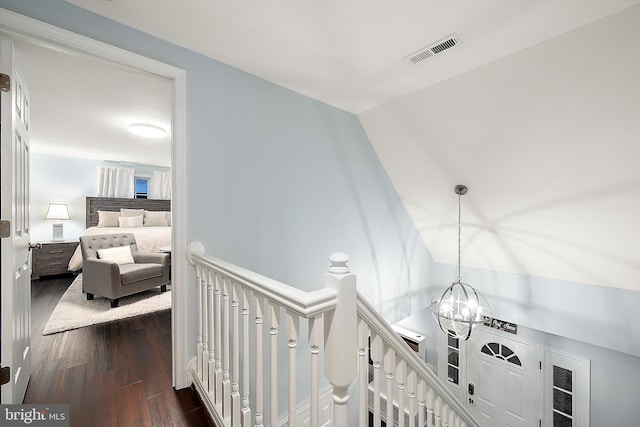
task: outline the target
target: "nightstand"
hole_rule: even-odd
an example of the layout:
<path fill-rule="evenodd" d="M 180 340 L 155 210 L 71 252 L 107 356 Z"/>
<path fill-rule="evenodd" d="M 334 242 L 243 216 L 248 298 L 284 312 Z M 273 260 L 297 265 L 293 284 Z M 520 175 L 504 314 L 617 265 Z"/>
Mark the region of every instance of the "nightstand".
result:
<path fill-rule="evenodd" d="M 75 241 L 63 241 L 61 242 L 43 242 L 41 249 L 33 249 L 32 254 L 32 279 L 36 279 L 43 276 L 71 273 L 68 269 L 68 264 L 79 242 Z"/>

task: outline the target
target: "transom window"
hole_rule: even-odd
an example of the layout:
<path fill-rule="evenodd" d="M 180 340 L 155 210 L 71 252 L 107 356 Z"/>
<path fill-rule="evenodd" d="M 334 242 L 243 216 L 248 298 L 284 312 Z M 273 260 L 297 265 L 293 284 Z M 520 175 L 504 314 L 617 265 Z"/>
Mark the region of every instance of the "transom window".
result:
<path fill-rule="evenodd" d="M 513 364 L 519 366 L 523 366 L 518 356 L 508 347 L 499 343 L 492 342 L 484 345 L 481 350 L 481 352 L 490 356 L 495 357 Z"/>

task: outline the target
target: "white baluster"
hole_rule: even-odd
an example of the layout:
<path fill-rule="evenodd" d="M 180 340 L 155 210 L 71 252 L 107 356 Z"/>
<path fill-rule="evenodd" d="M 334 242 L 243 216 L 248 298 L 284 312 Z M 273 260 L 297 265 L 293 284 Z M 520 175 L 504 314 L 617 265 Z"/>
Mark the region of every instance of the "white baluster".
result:
<path fill-rule="evenodd" d="M 214 395 L 216 404 L 220 409 L 223 401 L 222 388 L 222 383 L 223 379 L 222 370 L 222 335 L 223 331 L 221 326 L 222 324 L 222 296 L 222 282 L 224 279 L 221 274 L 216 274 L 214 283 L 215 289 L 213 304 L 215 313 L 214 320 L 216 326 L 215 331 L 215 360 L 214 377 L 215 393 Z"/>
<path fill-rule="evenodd" d="M 376 333 L 372 331 L 371 334 L 371 345 L 370 356 L 372 360 L 373 372 L 373 385 L 374 389 L 373 396 L 373 405 L 374 409 L 373 418 L 373 423 L 375 427 L 379 427 L 381 424 L 381 401 L 380 397 L 381 393 L 381 380 L 382 344 L 380 336 Z"/>
<path fill-rule="evenodd" d="M 405 392 L 406 368 L 406 364 L 404 360 L 399 357 L 396 357 L 396 375 L 398 395 L 398 427 L 405 427 L 405 418 L 404 414 L 405 404 Z"/>
<path fill-rule="evenodd" d="M 319 427 L 319 358 L 319 350 L 320 332 L 322 316 L 316 316 L 318 317 L 313 317 L 308 320 L 308 340 L 310 348 L 310 417 L 310 427 Z"/>
<path fill-rule="evenodd" d="M 216 329 L 218 324 L 215 320 L 214 315 L 215 308 L 213 303 L 214 297 L 214 285 L 217 274 L 213 273 L 212 278 L 210 275 L 207 285 L 207 325 L 209 348 L 208 361 L 208 365 L 207 369 L 208 373 L 208 392 L 213 395 L 213 399 L 214 403 L 218 397 L 215 393 L 215 383 L 214 379 L 215 361 L 215 353 L 219 352 L 220 347 L 216 341 L 214 341 L 214 336 L 218 333 Z"/>
<path fill-rule="evenodd" d="M 256 397 L 255 410 L 255 427 L 263 427 L 263 405 L 264 401 L 263 396 L 263 368 L 262 364 L 263 360 L 263 308 L 264 298 L 258 295 L 254 295 L 255 307 L 255 331 L 256 335 L 255 352 L 256 356 L 255 383 L 255 393 Z"/>
<path fill-rule="evenodd" d="M 385 343 L 384 346 L 384 359 L 383 364 L 385 373 L 386 385 L 386 408 L 385 412 L 387 423 L 391 425 L 393 424 L 393 398 L 394 380 L 395 354 L 392 348 Z"/>
<path fill-rule="evenodd" d="M 231 348 L 233 362 L 231 400 L 232 413 L 231 415 L 232 425 L 241 426 L 241 421 L 240 414 L 241 406 L 239 388 L 240 356 L 239 347 L 239 336 L 240 332 L 239 323 L 239 304 L 241 291 L 238 283 L 232 282 L 232 350 Z M 244 358 L 248 358 L 246 355 Z"/>
<path fill-rule="evenodd" d="M 366 323 L 362 319 L 358 319 L 358 367 L 359 389 L 359 427 L 368 427 L 368 408 L 367 404 L 368 390 L 368 362 L 366 357 L 367 355 L 368 339 L 369 335 Z"/>
<path fill-rule="evenodd" d="M 222 321 L 219 325 L 221 325 L 222 343 L 221 351 L 222 363 L 222 408 L 223 416 L 226 418 L 231 416 L 231 385 L 229 369 L 230 371 L 230 345 L 229 341 L 230 337 L 229 312 L 230 288 L 230 278 L 224 278 L 222 285 Z"/>
<path fill-rule="evenodd" d="M 277 391 L 278 379 L 278 348 L 277 344 L 280 313 L 280 307 L 270 301 L 268 305 L 269 309 L 270 329 L 269 328 L 270 339 L 270 393 L 269 397 L 270 403 L 270 426 L 277 426 L 278 412 L 278 395 Z"/>
<path fill-rule="evenodd" d="M 338 293 L 336 309 L 324 314 L 325 354 L 325 373 L 333 388 L 333 426 L 348 426 L 348 418 L 349 386 L 354 379 L 357 373 L 357 300 L 356 279 L 347 266 L 348 258 L 345 254 L 337 253 L 330 256 L 331 266 L 325 277 L 324 284 L 326 288 L 334 289 Z"/>
<path fill-rule="evenodd" d="M 444 404 L 442 407 L 442 427 L 449 427 L 449 420 L 450 410 L 448 404 Z"/>
<path fill-rule="evenodd" d="M 296 386 L 297 380 L 297 362 L 296 357 L 299 332 L 299 316 L 289 311 L 285 314 L 287 315 L 286 323 L 288 340 L 289 354 L 289 358 L 288 409 L 288 426 L 297 426 L 296 407 L 297 390 Z"/>
<path fill-rule="evenodd" d="M 208 352 L 209 340 L 208 330 L 209 324 L 209 306 L 207 302 L 207 293 L 209 278 L 209 273 L 207 269 L 203 274 L 200 299 L 202 303 L 202 314 L 201 318 L 202 322 L 201 326 L 202 328 L 202 379 L 207 388 L 207 392 L 209 389 L 209 376 L 208 371 L 209 350 Z"/>
<path fill-rule="evenodd" d="M 417 393 L 418 407 L 418 425 L 421 427 L 425 426 L 426 398 L 426 385 L 424 380 L 421 377 L 418 381 Z M 431 420 L 430 419 L 426 425 L 431 426 Z"/>
<path fill-rule="evenodd" d="M 427 388 L 426 399 L 427 423 L 428 427 L 434 425 L 434 411 L 435 397 L 434 392 L 431 388 Z"/>
<path fill-rule="evenodd" d="M 202 374 L 203 370 L 202 368 L 203 360 L 202 356 L 203 352 L 203 329 L 202 325 L 203 321 L 203 312 L 202 289 L 202 268 L 198 265 L 196 268 L 196 289 L 197 309 L 197 313 L 196 317 L 197 321 L 197 367 L 196 367 L 198 375 L 201 381 L 203 379 Z"/>
<path fill-rule="evenodd" d="M 407 390 L 409 402 L 408 401 L 409 422 L 409 426 L 416 427 L 416 376 L 417 378 L 416 372 L 410 369 L 409 373 L 407 377 Z"/>
<path fill-rule="evenodd" d="M 434 426 L 437 427 L 442 427 L 441 420 L 442 422 L 442 400 L 440 396 L 435 397 L 434 406 Z"/>
<path fill-rule="evenodd" d="M 241 425 L 244 427 L 249 427 L 251 424 L 251 411 L 249 399 L 250 381 L 250 356 L 249 335 L 250 323 L 251 321 L 249 317 L 250 309 L 249 291 L 245 289 L 241 290 L 243 324 L 242 339 L 242 352 L 243 356 L 242 360 L 242 388 L 241 392 L 242 400 L 242 408 L 241 413 L 242 420 Z"/>

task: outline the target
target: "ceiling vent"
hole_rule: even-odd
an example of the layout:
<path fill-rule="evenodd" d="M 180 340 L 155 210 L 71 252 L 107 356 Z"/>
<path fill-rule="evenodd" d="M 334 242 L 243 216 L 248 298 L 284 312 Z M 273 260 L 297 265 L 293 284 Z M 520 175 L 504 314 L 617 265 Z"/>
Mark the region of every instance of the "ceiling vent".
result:
<path fill-rule="evenodd" d="M 439 41 L 417 51 L 405 57 L 404 60 L 411 64 L 417 64 L 437 54 L 441 53 L 454 47 L 457 45 L 462 43 L 462 39 L 455 33 Z"/>

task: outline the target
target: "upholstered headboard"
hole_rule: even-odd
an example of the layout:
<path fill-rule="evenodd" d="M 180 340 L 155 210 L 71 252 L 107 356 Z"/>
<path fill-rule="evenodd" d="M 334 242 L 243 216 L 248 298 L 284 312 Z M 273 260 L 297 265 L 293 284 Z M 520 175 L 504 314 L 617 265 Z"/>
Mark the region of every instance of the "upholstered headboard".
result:
<path fill-rule="evenodd" d="M 98 210 L 105 211 L 118 211 L 122 208 L 131 209 L 143 209 L 151 211 L 171 211 L 171 201 L 160 199 L 140 199 L 118 198 L 94 197 L 86 197 L 86 228 L 98 225 Z"/>

